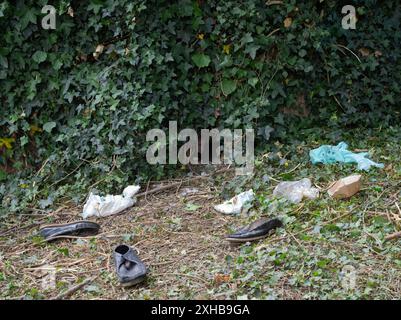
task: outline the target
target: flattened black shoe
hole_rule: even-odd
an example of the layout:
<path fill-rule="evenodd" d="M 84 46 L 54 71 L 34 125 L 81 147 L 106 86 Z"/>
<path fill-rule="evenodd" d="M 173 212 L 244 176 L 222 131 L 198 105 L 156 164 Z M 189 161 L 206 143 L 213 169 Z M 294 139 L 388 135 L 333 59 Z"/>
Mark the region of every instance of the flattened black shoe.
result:
<path fill-rule="evenodd" d="M 117 275 L 120 282 L 123 286 L 131 286 L 137 284 L 141 282 L 145 279 L 147 272 L 147 268 L 137 255 L 133 249 L 126 245 L 118 245 L 114 250 L 114 257 Z"/>
<path fill-rule="evenodd" d="M 282 222 L 278 219 L 272 219 L 270 220 L 266 218 L 262 218 L 258 220 L 228 236 L 226 238 L 227 241 L 236 243 L 247 242 L 258 240 L 266 237 L 269 235 L 270 231 L 276 228 L 282 227 Z"/>
<path fill-rule="evenodd" d="M 73 237 L 78 236 L 85 236 L 97 234 L 100 228 L 100 225 L 94 222 L 88 221 L 77 221 L 69 223 L 64 224 L 60 224 L 44 225 L 40 227 L 39 232 L 42 237 L 47 241 L 51 241 L 56 239 Z"/>

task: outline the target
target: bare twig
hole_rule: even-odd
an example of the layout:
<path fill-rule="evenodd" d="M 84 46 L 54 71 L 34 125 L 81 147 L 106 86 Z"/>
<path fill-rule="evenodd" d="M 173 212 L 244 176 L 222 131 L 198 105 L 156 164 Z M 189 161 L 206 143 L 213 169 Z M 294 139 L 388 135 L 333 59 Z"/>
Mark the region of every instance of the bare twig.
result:
<path fill-rule="evenodd" d="M 401 210 L 397 202 L 396 201 L 395 205 L 398 210 L 398 211 L 400 215 L 401 218 Z"/>
<path fill-rule="evenodd" d="M 84 162 L 82 161 L 75 169 L 62 178 L 55 182 L 50 185 L 49 188 L 53 187 L 54 186 L 63 181 L 73 174 L 82 166 Z"/>
<path fill-rule="evenodd" d="M 266 37 L 268 38 L 277 32 L 280 31 L 280 28 L 276 28 L 278 29 L 275 29 L 269 33 Z"/>
<path fill-rule="evenodd" d="M 335 46 L 345 49 L 355 56 L 356 58 L 359 62 L 360 64 L 361 62 L 361 61 L 357 54 L 355 54 L 352 50 L 345 46 L 340 44 L 336 44 Z"/>
<path fill-rule="evenodd" d="M 35 175 L 36 176 L 38 176 L 45 167 L 49 161 L 51 159 L 47 158 L 49 159 L 46 159 L 41 167 L 37 172 Z"/>
<path fill-rule="evenodd" d="M 233 168 L 229 169 L 226 169 L 218 170 L 208 175 L 200 176 L 193 177 L 188 179 L 177 182 L 167 185 L 157 187 L 149 191 L 146 191 L 142 193 L 137 194 L 136 196 L 137 198 L 145 196 L 167 190 L 172 188 L 181 186 L 183 182 L 187 182 L 196 180 L 205 179 L 219 173 L 229 172 L 230 171 L 235 169 Z"/>
<path fill-rule="evenodd" d="M 333 97 L 335 101 L 340 107 L 344 112 L 346 111 L 342 105 L 339 101 L 337 97 L 334 95 L 333 96 Z"/>
<path fill-rule="evenodd" d="M 58 295 L 50 299 L 53 300 L 58 300 L 63 299 L 68 297 L 77 291 L 81 289 L 88 284 L 94 281 L 98 276 L 94 276 L 94 277 L 89 278 L 77 285 L 72 287 L 63 293 L 61 293 Z"/>
<path fill-rule="evenodd" d="M 277 0 L 270 0 L 266 2 L 267 7 L 268 6 L 275 5 L 279 5 L 283 4 L 283 1 Z"/>
<path fill-rule="evenodd" d="M 388 241 L 396 239 L 401 238 L 401 232 L 395 232 L 397 233 L 393 233 L 389 235 L 388 234 L 385 238 L 385 241 Z"/>

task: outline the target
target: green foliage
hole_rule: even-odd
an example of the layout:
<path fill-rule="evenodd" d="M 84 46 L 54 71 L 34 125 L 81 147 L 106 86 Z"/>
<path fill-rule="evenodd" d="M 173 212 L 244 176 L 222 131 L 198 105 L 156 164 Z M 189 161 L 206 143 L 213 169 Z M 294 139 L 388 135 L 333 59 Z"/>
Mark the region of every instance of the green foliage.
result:
<path fill-rule="evenodd" d="M 221 87 L 222 85 L 222 93 L 226 96 L 227 96 L 235 91 L 237 86 L 236 87 L 236 82 L 232 80 L 228 79 L 223 79 L 222 82 Z"/>
<path fill-rule="evenodd" d="M 0 1 L 0 87 L 0 100 L 2 115 L 0 119 L 0 139 L 13 139 L 7 146 L 0 144 L 0 181 L 8 174 L 10 182 L 0 185 L 0 199 L 4 208 L 19 210 L 38 198 L 46 199 L 51 194 L 56 198 L 67 193 L 82 197 L 96 181 L 101 188 L 120 191 L 124 183 L 160 177 L 166 168 L 148 165 L 145 159 L 147 130 L 154 128 L 166 128 L 169 120 L 177 120 L 182 128 L 225 127 L 229 128 L 252 127 L 256 129 L 273 126 L 275 138 L 283 138 L 316 121 L 332 127 L 366 124 L 388 123 L 400 116 L 396 98 L 400 95 L 400 6 L 398 1 L 387 1 L 377 8 L 377 0 L 366 1 L 358 7 L 357 30 L 342 30 L 341 1 L 288 1 L 280 5 L 267 5 L 265 1 L 177 1 L 127 0 L 53 1 L 57 11 L 56 30 L 41 29 L 41 8 L 47 1 Z"/>
<path fill-rule="evenodd" d="M 401 132 L 400 128 L 390 127 L 385 130 L 377 130 L 355 129 L 351 132 L 343 131 L 339 137 L 332 137 L 330 132 L 309 133 L 305 130 L 301 132 L 298 142 L 294 139 L 293 143 L 284 145 L 277 144 L 274 156 L 264 157 L 252 180 L 239 176 L 225 186 L 226 192 L 231 196 L 239 191 L 253 188 L 257 193 L 257 201 L 249 213 L 236 218 L 234 224 L 245 225 L 263 216 L 271 218 L 281 218 L 285 227 L 276 230 L 275 234 L 261 241 L 242 245 L 235 253 L 240 252 L 232 262 L 232 256 L 227 256 L 230 273 L 233 283 L 237 283 L 236 289 L 231 291 L 229 287 L 222 287 L 214 292 L 225 293 L 226 298 L 272 299 L 386 299 L 386 295 L 392 297 L 396 288 L 390 279 L 400 273 L 400 241 L 384 241 L 385 237 L 399 230 L 399 223 L 385 215 L 381 215 L 381 211 L 397 212 L 397 208 L 389 199 L 401 197 L 401 164 L 399 160 Z M 386 169 L 373 169 L 368 172 L 362 172 L 363 189 L 349 199 L 332 199 L 324 190 L 334 181 L 355 173 L 355 165 L 312 165 L 309 159 L 307 146 L 319 145 L 335 139 L 348 141 L 352 145 L 367 149 L 372 156 L 386 164 Z M 283 171 L 292 172 L 291 179 L 296 180 L 308 177 L 312 179 L 314 184 L 322 188 L 319 198 L 312 200 L 305 200 L 300 204 L 293 204 L 273 197 L 272 192 L 278 181 L 284 179 Z M 354 267 L 356 272 L 355 287 L 349 288 L 343 285 L 344 267 Z M 283 155 L 287 155 L 285 159 L 288 167 L 280 165 Z"/>
<path fill-rule="evenodd" d="M 196 66 L 200 68 L 205 67 L 207 67 L 210 63 L 211 60 L 210 59 L 207 55 L 199 53 L 192 55 L 192 59 Z"/>

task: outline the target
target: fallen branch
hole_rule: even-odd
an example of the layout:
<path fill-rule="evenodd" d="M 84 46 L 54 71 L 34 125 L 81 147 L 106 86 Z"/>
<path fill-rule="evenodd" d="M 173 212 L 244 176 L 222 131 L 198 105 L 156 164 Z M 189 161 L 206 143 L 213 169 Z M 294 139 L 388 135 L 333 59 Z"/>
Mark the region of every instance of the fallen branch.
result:
<path fill-rule="evenodd" d="M 397 232 L 386 236 L 384 241 L 388 241 L 396 239 L 401 238 L 401 232 Z"/>
<path fill-rule="evenodd" d="M 60 294 L 55 297 L 54 297 L 49 300 L 60 300 L 68 297 L 77 291 L 81 289 L 88 284 L 95 280 L 98 276 L 94 276 L 96 277 L 89 278 L 77 285 L 72 287 L 63 293 Z"/>
<path fill-rule="evenodd" d="M 218 170 L 212 173 L 207 175 L 191 177 L 191 178 L 177 182 L 167 185 L 157 187 L 151 190 L 140 193 L 136 195 L 137 198 L 145 196 L 163 191 L 169 189 L 176 187 L 180 187 L 184 182 L 186 182 L 208 178 L 216 174 L 221 173 L 228 172 L 232 170 L 234 170 L 234 168 L 225 168 L 227 169 Z"/>

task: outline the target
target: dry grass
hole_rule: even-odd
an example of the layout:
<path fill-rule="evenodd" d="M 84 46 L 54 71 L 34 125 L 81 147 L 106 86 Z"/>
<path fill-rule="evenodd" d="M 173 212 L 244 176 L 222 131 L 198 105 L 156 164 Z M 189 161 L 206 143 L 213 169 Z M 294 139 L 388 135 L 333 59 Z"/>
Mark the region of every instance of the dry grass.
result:
<path fill-rule="evenodd" d="M 384 241 L 390 235 L 400 231 L 401 211 L 401 187 L 400 146 L 398 137 L 386 136 L 385 142 L 376 148 L 376 158 L 386 163 L 386 168 L 364 173 L 364 184 L 361 192 L 348 200 L 337 200 L 329 198 L 325 191 L 332 182 L 355 172 L 354 166 L 313 166 L 309 164 L 306 152 L 293 151 L 289 169 L 263 158 L 255 176 L 244 184 L 233 174 L 226 172 L 217 178 L 192 179 L 189 183 L 179 180 L 158 182 L 142 188 L 151 190 L 161 183 L 166 184 L 176 183 L 173 188 L 141 197 L 139 201 L 132 209 L 117 216 L 93 219 L 101 225 L 100 233 L 94 237 L 64 240 L 46 243 L 36 236 L 39 226 L 46 223 L 64 223 L 80 219 L 81 207 L 65 206 L 49 214 L 38 210 L 26 214 L 10 215 L 0 222 L 0 298 L 11 299 L 39 298 L 102 299 L 233 299 L 245 298 L 276 299 L 397 299 L 401 291 L 401 238 Z M 122 288 L 116 278 L 112 256 L 113 248 L 122 242 L 135 247 L 150 270 L 147 281 L 133 288 Z M 277 230 L 277 234 L 258 242 L 237 248 L 230 247 L 224 239 L 226 233 L 262 215 L 283 219 L 285 227 Z M 310 176 L 322 191 L 319 199 L 294 205 L 271 200 L 272 189 L 281 180 L 295 180 Z M 219 191 L 220 185 L 225 185 L 223 194 L 231 194 L 253 187 L 258 199 L 248 216 L 230 217 L 214 212 L 213 205 L 221 202 Z M 341 275 L 344 266 L 354 266 L 356 270 L 356 286 L 351 290 L 342 285 Z M 56 288 L 45 291 L 42 281 L 49 267 L 56 268 Z M 181 195 L 184 188 L 198 188 L 195 194 Z M 361 140 L 354 145 L 370 147 Z M 265 183 L 263 175 L 269 175 L 271 182 Z M 85 286 L 76 286 L 89 281 Z"/>
<path fill-rule="evenodd" d="M 196 184 L 198 192 L 184 196 L 180 194 L 185 186 L 159 194 L 144 197 L 130 210 L 116 216 L 92 219 L 101 225 L 100 233 L 93 237 L 77 239 L 62 239 L 48 244 L 35 237 L 40 223 L 64 223 L 80 219 L 80 208 L 72 207 L 60 209 L 48 215 L 38 215 L 33 219 L 38 222 L 31 224 L 32 216 L 23 216 L 16 227 L 5 231 L 0 247 L 2 254 L 1 267 L 6 281 L 0 282 L 2 292 L 10 294 L 6 298 L 23 298 L 27 296 L 53 298 L 86 279 L 96 277 L 86 288 L 81 288 L 71 295 L 71 298 L 85 299 L 94 297 L 103 299 L 150 298 L 210 298 L 208 290 L 219 281 L 219 275 L 209 270 L 225 270 L 225 257 L 230 251 L 232 256 L 236 252 L 223 240 L 229 226 L 238 225 L 238 219 L 220 215 L 213 210 L 212 205 L 220 202 L 208 181 Z M 120 287 L 115 276 L 112 254 L 114 247 L 123 242 L 136 248 L 141 258 L 150 269 L 147 281 L 143 284 L 128 289 Z M 56 267 L 57 290 L 43 290 L 42 281 L 48 267 Z M 187 211 L 187 202 L 200 206 L 196 211 Z"/>

